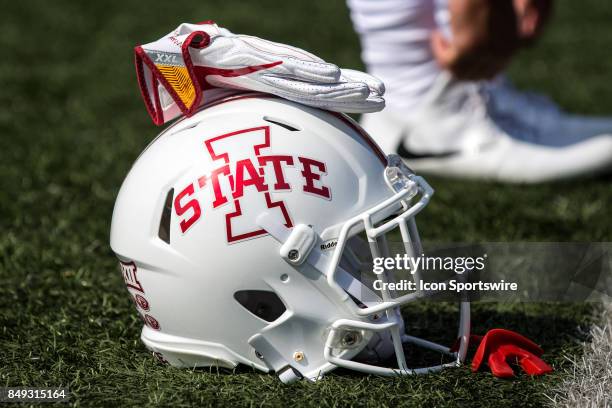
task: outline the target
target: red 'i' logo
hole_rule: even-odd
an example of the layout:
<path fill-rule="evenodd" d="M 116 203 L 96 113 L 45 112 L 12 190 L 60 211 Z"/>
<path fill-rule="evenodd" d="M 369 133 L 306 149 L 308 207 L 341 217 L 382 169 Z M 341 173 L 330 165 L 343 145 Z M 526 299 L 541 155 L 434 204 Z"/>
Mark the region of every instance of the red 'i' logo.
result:
<path fill-rule="evenodd" d="M 270 147 L 270 130 L 269 125 L 236 131 L 218 136 L 205 141 L 205 147 L 213 160 L 224 163 L 212 172 L 210 179 L 215 198 L 213 205 L 214 209 L 227 205 L 232 209 L 226 215 L 226 221 L 227 239 L 229 243 L 266 234 L 266 231 L 258 227 L 254 221 L 259 213 L 266 211 L 272 211 L 276 214 L 286 227 L 291 228 L 293 224 L 285 204 L 282 200 L 274 201 L 270 194 L 270 186 L 265 182 L 264 175 L 268 165 L 274 173 L 275 179 L 273 186 L 274 191 L 290 190 L 290 186 L 285 179 L 282 171 L 283 167 L 294 165 L 292 156 L 275 155 L 265 155 L 265 150 Z M 248 208 L 241 206 L 241 198 L 255 195 L 262 197 L 250 199 Z M 223 181 L 229 183 L 231 193 L 226 193 L 222 185 Z M 230 170 L 230 162 L 235 164 Z"/>

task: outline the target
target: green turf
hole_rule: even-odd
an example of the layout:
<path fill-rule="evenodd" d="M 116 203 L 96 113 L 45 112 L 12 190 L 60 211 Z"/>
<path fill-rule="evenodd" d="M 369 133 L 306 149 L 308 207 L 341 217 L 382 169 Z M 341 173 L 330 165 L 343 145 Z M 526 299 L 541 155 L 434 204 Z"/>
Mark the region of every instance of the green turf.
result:
<path fill-rule="evenodd" d="M 417 378 L 381 378 L 337 371 L 319 383 L 282 386 L 276 377 L 241 368 L 236 373 L 180 370 L 160 366 L 138 341 L 140 323 L 130 303 L 107 241 L 114 197 L 132 161 L 158 131 L 149 121 L 136 86 L 131 47 L 159 37 L 181 22 L 214 19 L 237 32 L 249 33 L 303 47 L 343 66 L 359 67 L 359 47 L 342 1 L 177 1 L 155 4 L 130 0 L 115 2 L 33 1 L 3 3 L 0 18 L 0 48 L 4 60 L 0 66 L 0 287 L 0 386 L 70 386 L 74 404 L 126 406 L 159 403 L 168 406 L 211 405 L 416 406 L 541 406 L 547 386 L 560 380 L 561 373 L 533 380 L 524 376 L 508 381 L 496 380 L 486 373 L 472 374 L 465 368 Z M 527 187 L 431 179 L 438 193 L 419 221 L 425 241 L 612 241 L 612 220 L 609 212 L 612 195 L 610 177 L 595 180 Z M 612 6 L 604 1 L 561 2 L 549 31 L 538 46 L 520 56 L 509 72 L 518 85 L 550 93 L 567 108 L 593 114 L 612 113 L 612 89 L 609 85 Z M 490 304 L 477 306 L 474 315 L 475 332 L 498 326 L 518 330 L 539 341 L 547 351 L 546 359 L 559 368 L 564 364 L 563 353 L 578 352 L 591 308 L 583 305 L 541 305 L 497 306 Z M 440 305 L 428 305 L 407 313 L 414 318 L 422 332 L 448 334 L 449 311 Z"/>

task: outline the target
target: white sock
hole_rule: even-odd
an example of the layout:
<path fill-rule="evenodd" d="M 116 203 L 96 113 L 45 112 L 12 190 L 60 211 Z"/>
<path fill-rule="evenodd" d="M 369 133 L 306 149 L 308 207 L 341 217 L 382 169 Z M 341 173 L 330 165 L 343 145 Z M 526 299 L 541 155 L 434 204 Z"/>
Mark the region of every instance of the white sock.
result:
<path fill-rule="evenodd" d="M 447 7 L 447 0 L 347 0 L 355 30 L 360 36 L 362 48 L 362 58 L 369 72 L 385 82 L 387 91 L 385 95 L 388 111 L 406 115 L 430 88 L 440 72 L 431 52 L 430 37 L 433 30 L 440 26 L 445 34 L 449 35 L 449 17 Z"/>

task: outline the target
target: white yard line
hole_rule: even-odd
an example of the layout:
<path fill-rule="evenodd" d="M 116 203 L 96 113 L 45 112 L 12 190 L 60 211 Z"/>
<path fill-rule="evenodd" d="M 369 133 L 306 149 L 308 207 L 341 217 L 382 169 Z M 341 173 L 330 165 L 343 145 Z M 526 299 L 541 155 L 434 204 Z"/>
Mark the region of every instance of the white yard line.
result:
<path fill-rule="evenodd" d="M 566 379 L 559 385 L 552 390 L 551 402 L 556 406 L 571 407 L 612 407 L 612 303 L 606 303 L 603 310 L 600 323 L 593 326 L 590 331 L 591 335 L 591 342 L 584 344 L 584 355 L 570 358 L 573 364 L 571 368 L 566 371 Z"/>

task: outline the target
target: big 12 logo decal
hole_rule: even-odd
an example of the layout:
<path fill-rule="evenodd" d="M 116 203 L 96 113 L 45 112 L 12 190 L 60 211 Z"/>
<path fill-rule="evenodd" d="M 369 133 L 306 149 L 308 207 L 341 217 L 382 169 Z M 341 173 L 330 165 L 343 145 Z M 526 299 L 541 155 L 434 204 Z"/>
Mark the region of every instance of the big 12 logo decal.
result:
<path fill-rule="evenodd" d="M 136 265 L 133 261 L 129 261 L 125 262 L 120 260 L 120 269 L 127 288 L 130 294 L 140 316 L 146 325 L 155 330 L 160 330 L 160 324 L 158 320 L 150 314 L 150 309 L 151 309 L 149 301 L 145 297 L 145 291 L 142 285 L 138 279 L 138 269 Z"/>
<path fill-rule="evenodd" d="M 211 188 L 213 199 L 211 205 L 213 212 L 226 208 L 225 221 L 227 242 L 232 243 L 266 234 L 266 232 L 254 223 L 258 215 L 265 211 L 272 212 L 289 228 L 293 226 L 289 210 L 283 200 L 274 200 L 270 193 L 286 191 L 298 188 L 303 192 L 326 200 L 331 200 L 331 189 L 323 183 L 328 168 L 323 162 L 307 157 L 268 153 L 271 146 L 269 125 L 235 131 L 214 137 L 204 142 L 205 151 L 218 166 L 208 175 L 203 176 L 180 191 L 174 199 L 174 210 L 179 219 L 179 226 L 183 233 L 187 233 L 194 223 L 204 216 L 201 202 L 194 197 L 197 189 Z M 288 167 L 299 170 L 302 180 L 301 186 L 292 186 L 286 178 Z"/>

